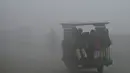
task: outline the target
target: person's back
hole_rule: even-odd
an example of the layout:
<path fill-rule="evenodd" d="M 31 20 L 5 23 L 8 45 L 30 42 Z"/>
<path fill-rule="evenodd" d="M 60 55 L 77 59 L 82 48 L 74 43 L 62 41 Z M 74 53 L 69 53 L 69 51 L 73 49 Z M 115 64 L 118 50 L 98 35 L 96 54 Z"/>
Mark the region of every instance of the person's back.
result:
<path fill-rule="evenodd" d="M 109 33 L 108 29 L 106 29 L 98 31 L 98 33 L 100 36 L 99 37 L 101 41 L 101 46 L 102 48 L 106 48 L 110 46 L 111 45 L 111 41 L 109 37 Z"/>
<path fill-rule="evenodd" d="M 94 47 L 95 39 L 95 30 L 91 30 L 89 36 L 88 44 L 89 42 L 87 51 L 88 59 L 92 60 L 94 57 L 94 53 L 95 45 Z"/>
<path fill-rule="evenodd" d="M 83 48 L 86 48 L 84 49 L 88 48 L 88 44 L 89 36 L 89 32 L 83 32 L 82 35 L 82 42 Z"/>
<path fill-rule="evenodd" d="M 89 46 L 92 47 L 93 47 L 95 39 L 95 30 L 91 30 L 89 37 Z"/>
<path fill-rule="evenodd" d="M 84 31 L 80 28 L 79 27 L 77 34 L 76 38 L 77 36 L 76 40 L 76 44 L 77 48 L 80 48 L 78 49 L 82 48 L 82 31 Z"/>

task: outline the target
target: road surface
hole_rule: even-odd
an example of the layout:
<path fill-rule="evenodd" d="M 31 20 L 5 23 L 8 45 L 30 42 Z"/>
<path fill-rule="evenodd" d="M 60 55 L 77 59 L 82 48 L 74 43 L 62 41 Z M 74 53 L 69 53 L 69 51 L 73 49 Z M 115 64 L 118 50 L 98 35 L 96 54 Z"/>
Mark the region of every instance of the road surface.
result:
<path fill-rule="evenodd" d="M 38 45 L 31 44 L 27 42 L 21 42 L 17 43 L 13 41 L 9 44 L 6 50 L 6 57 L 2 57 L 5 59 L 0 59 L 4 61 L 2 62 L 1 63 L 1 73 L 68 73 L 66 68 L 62 62 L 61 59 L 62 54 L 60 49 L 58 49 L 51 51 L 51 49 L 45 49 L 45 45 L 38 44 Z M 108 68 L 105 68 L 104 73 L 130 73 L 130 66 L 129 68 L 130 63 L 130 59 L 129 55 L 130 51 L 129 46 L 130 41 L 129 37 L 121 37 L 117 38 L 114 38 L 113 43 L 112 50 L 112 56 L 111 54 L 113 61 L 114 59 L 114 64 Z M 87 72 L 90 73 L 95 73 L 93 72 Z"/>

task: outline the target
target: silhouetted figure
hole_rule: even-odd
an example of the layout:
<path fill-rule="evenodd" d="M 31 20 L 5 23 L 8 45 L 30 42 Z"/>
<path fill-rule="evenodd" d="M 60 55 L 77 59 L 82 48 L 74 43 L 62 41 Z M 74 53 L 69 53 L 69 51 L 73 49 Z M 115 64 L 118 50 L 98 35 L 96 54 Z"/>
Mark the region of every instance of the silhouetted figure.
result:
<path fill-rule="evenodd" d="M 89 36 L 89 32 L 83 32 L 82 35 L 82 46 L 84 49 L 88 48 Z"/>
<path fill-rule="evenodd" d="M 94 54 L 95 44 L 95 30 L 91 30 L 90 32 L 89 39 L 89 43 L 88 47 L 87 52 L 88 59 L 92 60 L 94 58 Z"/>

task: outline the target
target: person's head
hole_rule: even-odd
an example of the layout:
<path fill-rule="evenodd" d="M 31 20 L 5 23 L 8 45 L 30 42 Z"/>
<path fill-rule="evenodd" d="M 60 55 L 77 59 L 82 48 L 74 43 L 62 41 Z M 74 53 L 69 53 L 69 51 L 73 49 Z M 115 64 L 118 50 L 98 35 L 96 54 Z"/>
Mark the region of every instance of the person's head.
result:
<path fill-rule="evenodd" d="M 83 32 L 82 28 L 78 28 L 78 32 L 82 33 Z"/>
<path fill-rule="evenodd" d="M 91 33 L 95 32 L 96 31 L 92 29 L 90 32 Z"/>
<path fill-rule="evenodd" d="M 90 35 L 94 35 L 96 31 L 92 29 L 90 32 Z"/>

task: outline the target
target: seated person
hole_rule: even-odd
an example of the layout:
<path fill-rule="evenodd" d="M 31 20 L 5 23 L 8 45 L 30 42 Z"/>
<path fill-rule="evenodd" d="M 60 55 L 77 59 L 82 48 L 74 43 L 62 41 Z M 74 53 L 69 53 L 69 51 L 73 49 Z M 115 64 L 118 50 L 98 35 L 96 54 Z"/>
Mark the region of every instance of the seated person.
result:
<path fill-rule="evenodd" d="M 101 47 L 106 48 L 107 48 L 111 45 L 111 41 L 109 37 L 109 32 L 107 28 L 103 29 L 102 29 L 99 31 L 96 32 L 101 36 L 99 36 L 101 40 Z"/>
<path fill-rule="evenodd" d="M 83 32 L 82 35 L 83 42 L 82 40 L 82 45 L 84 49 L 88 48 L 88 44 L 89 36 L 89 32 Z"/>
<path fill-rule="evenodd" d="M 88 39 L 89 46 L 88 44 L 87 54 L 89 60 L 90 58 L 90 60 L 94 58 L 94 54 L 95 46 L 95 30 L 91 30 L 89 36 L 89 41 Z"/>
<path fill-rule="evenodd" d="M 87 57 L 87 53 L 88 45 L 89 33 L 90 32 L 83 32 L 82 35 L 82 49 L 81 49 L 84 56 Z"/>
<path fill-rule="evenodd" d="M 75 48 L 81 49 L 82 47 L 82 34 L 83 30 L 80 28 L 78 29 L 76 35 L 77 33 L 76 38 L 76 45 L 77 47 Z"/>
<path fill-rule="evenodd" d="M 84 57 L 84 56 L 82 51 L 83 47 L 82 43 L 83 45 L 82 41 L 83 43 L 82 34 L 83 30 L 80 28 L 78 28 L 77 36 L 76 45 L 77 47 L 75 48 L 79 49 L 81 57 L 82 60 Z"/>

